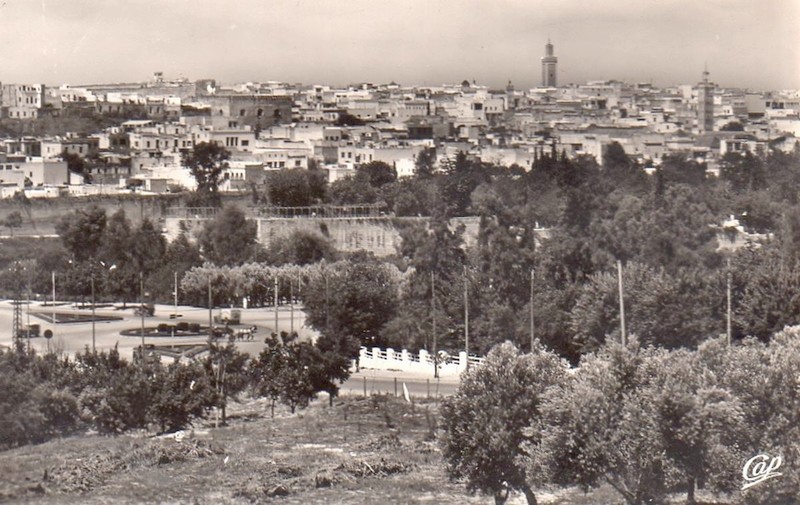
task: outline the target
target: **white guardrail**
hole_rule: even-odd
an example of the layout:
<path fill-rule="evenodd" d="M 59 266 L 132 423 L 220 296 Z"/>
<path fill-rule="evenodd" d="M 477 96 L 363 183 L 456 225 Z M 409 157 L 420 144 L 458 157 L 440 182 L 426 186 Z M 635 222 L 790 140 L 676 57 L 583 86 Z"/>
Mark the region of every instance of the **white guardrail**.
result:
<path fill-rule="evenodd" d="M 427 350 L 421 350 L 417 353 L 411 353 L 406 350 L 396 351 L 391 348 L 383 349 L 376 347 L 371 348 L 360 347 L 358 367 L 369 369 L 410 372 L 432 374 L 434 370 L 434 362 L 433 357 Z M 468 361 L 470 366 L 478 365 L 483 362 L 483 358 L 475 356 L 467 356 L 466 351 L 459 352 L 458 356 L 452 356 L 440 350 L 439 354 L 439 376 L 456 376 L 466 370 Z"/>

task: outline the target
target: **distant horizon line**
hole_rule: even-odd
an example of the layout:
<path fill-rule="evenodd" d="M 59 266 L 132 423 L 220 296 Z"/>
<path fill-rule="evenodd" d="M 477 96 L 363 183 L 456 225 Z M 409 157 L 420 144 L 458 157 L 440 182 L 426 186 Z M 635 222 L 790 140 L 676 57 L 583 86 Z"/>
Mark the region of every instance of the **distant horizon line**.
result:
<path fill-rule="evenodd" d="M 333 88 L 353 87 L 365 84 L 376 86 L 388 86 L 393 84 L 402 87 L 416 88 L 458 86 L 465 81 L 470 82 L 470 86 L 484 87 L 488 89 L 504 89 L 507 85 L 498 86 L 477 82 L 473 79 L 464 79 L 460 81 L 446 82 L 438 84 L 405 84 L 397 82 L 393 79 L 388 82 L 381 82 L 370 80 L 355 81 L 346 84 L 334 83 L 328 83 L 323 81 L 309 82 L 270 79 L 266 80 L 251 80 L 223 81 L 210 77 L 192 78 L 178 77 L 170 79 L 164 78 L 163 84 L 184 82 L 193 84 L 203 80 L 214 80 L 217 87 L 244 84 L 259 84 L 272 83 L 285 84 L 291 86 L 329 86 Z M 644 80 L 628 81 L 620 79 L 589 79 L 583 82 L 571 82 L 553 87 L 537 85 L 519 87 L 520 90 L 563 88 L 577 87 L 594 83 L 617 83 L 633 85 L 648 84 L 656 88 L 663 89 L 674 88 L 687 85 L 695 86 L 701 82 L 694 83 L 674 83 L 666 85 L 655 84 L 652 80 Z M 0 79 L 0 84 L 41 84 L 50 88 L 59 88 L 64 85 L 73 88 L 80 88 L 96 86 L 125 85 L 151 85 L 159 83 L 151 79 L 136 81 L 131 80 L 72 84 L 65 82 L 55 84 L 44 82 L 5 82 Z M 800 91 L 800 88 L 785 87 L 773 88 L 759 88 L 735 86 L 726 86 L 710 81 L 721 89 L 760 92 L 789 91 Z M 512 85 L 514 80 L 509 80 Z"/>

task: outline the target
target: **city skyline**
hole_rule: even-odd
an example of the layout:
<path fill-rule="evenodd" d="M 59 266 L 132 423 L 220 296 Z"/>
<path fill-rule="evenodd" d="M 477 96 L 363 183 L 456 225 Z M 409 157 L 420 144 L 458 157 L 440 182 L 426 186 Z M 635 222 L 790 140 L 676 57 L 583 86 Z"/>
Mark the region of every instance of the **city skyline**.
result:
<path fill-rule="evenodd" d="M 612 79 L 666 86 L 699 82 L 706 64 L 714 82 L 726 87 L 761 89 L 800 89 L 800 0 L 750 2 L 742 0 L 713 0 L 617 1 L 598 4 L 569 0 L 560 2 L 507 0 L 490 4 L 468 1 L 400 1 L 389 4 L 355 0 L 334 3 L 310 1 L 243 2 L 140 0 L 46 2 L 4 0 L 0 5 L 3 27 L 0 33 L 0 82 L 41 82 L 49 85 L 142 81 L 161 70 L 166 78 L 213 78 L 224 83 L 271 80 L 339 85 L 360 82 L 436 85 L 468 80 L 498 88 L 510 80 L 521 89 L 540 83 L 540 61 L 549 37 L 556 49 L 559 85 Z"/>

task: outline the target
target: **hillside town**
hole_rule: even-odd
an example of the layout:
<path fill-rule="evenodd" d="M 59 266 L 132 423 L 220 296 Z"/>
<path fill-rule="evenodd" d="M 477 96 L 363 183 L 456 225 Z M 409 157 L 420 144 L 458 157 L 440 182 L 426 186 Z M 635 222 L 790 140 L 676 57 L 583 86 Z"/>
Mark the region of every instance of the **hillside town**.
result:
<path fill-rule="evenodd" d="M 415 175 L 415 159 L 424 148 L 435 148 L 437 165 L 461 152 L 478 161 L 530 170 L 536 158 L 553 152 L 571 158 L 589 154 L 602 164 L 604 148 L 615 141 L 646 170 L 654 170 L 665 156 L 677 154 L 704 164 L 709 177 L 718 174 L 719 160 L 727 153 L 749 153 L 764 157 L 769 148 L 791 152 L 800 136 L 800 90 L 758 91 L 726 87 L 710 80 L 710 72 L 703 71 L 697 83 L 663 88 L 640 82 L 592 81 L 581 84 L 556 83 L 557 57 L 549 40 L 542 58 L 542 84 L 530 89 L 517 89 L 510 80 L 504 89 L 494 89 L 470 80 L 437 86 L 362 83 L 341 87 L 268 82 L 221 85 L 212 79 L 169 79 L 158 71 L 146 82 L 83 85 L 1 84 L 0 91 L 0 197 L 7 198 L 21 191 L 29 198 L 124 193 L 156 194 L 194 189 L 196 181 L 182 162 L 182 155 L 201 142 L 217 143 L 232 153 L 220 189 L 229 192 L 244 191 L 263 180 L 265 173 L 286 168 L 324 168 L 330 183 L 353 174 L 357 165 L 379 160 L 393 166 L 400 178 Z M 25 124 L 50 119 L 53 125 L 95 124 L 109 125 L 95 131 L 52 131 L 48 135 L 14 134 L 26 130 Z"/>
<path fill-rule="evenodd" d="M 0 475 L 0 503 L 350 504 L 535 505 L 769 505 L 800 504 L 800 17 L 800 0 L 522 1 L 411 0 L 139 1 L 0 2 Z"/>

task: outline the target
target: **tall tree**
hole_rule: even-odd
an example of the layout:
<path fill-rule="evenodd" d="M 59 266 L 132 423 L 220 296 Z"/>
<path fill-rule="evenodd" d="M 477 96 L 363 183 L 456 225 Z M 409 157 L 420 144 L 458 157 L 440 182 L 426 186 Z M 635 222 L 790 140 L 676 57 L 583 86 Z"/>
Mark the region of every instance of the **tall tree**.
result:
<path fill-rule="evenodd" d="M 459 152 L 455 159 L 445 164 L 443 176 L 437 178 L 442 202 L 449 216 L 462 216 L 467 215 L 470 205 L 472 192 L 483 182 L 488 181 L 490 176 L 490 170 L 479 161 L 470 159 L 465 152 Z"/>
<path fill-rule="evenodd" d="M 104 239 L 107 221 L 106 212 L 104 208 L 94 205 L 88 208 L 80 209 L 62 218 L 56 225 L 56 231 L 67 249 L 77 261 L 83 261 L 91 258 L 95 258 L 103 243 Z"/>
<path fill-rule="evenodd" d="M 218 192 L 219 185 L 222 177 L 222 173 L 228 166 L 228 161 L 230 157 L 230 152 L 220 145 L 213 142 L 202 142 L 195 145 L 192 150 L 183 154 L 183 164 L 189 168 L 197 183 L 196 194 L 200 200 L 208 205 L 219 206 L 221 201 Z"/>
<path fill-rule="evenodd" d="M 362 164 L 356 167 L 357 172 L 363 173 L 367 178 L 372 186 L 377 188 L 393 182 L 397 180 L 397 172 L 394 167 L 382 161 L 373 161 L 368 163 Z"/>
<path fill-rule="evenodd" d="M 270 245 L 268 253 L 269 259 L 272 264 L 287 264 L 304 265 L 318 262 L 324 259 L 328 261 L 335 261 L 338 255 L 330 239 L 319 233 L 306 230 L 295 230 L 286 238 L 273 241 Z"/>
<path fill-rule="evenodd" d="M 23 219 L 21 213 L 18 211 L 13 211 L 7 215 L 3 221 L 3 225 L 9 229 L 10 236 L 13 236 L 15 227 L 16 228 L 22 227 Z"/>
<path fill-rule="evenodd" d="M 312 201 L 312 196 L 311 187 L 309 181 L 309 171 L 301 169 L 285 169 L 269 173 L 266 180 L 268 189 L 267 192 L 270 204 L 276 206 L 299 207 L 311 205 Z"/>
<path fill-rule="evenodd" d="M 434 174 L 436 159 L 436 148 L 427 147 L 420 151 L 415 158 L 415 174 L 418 179 L 430 179 Z"/>
<path fill-rule="evenodd" d="M 153 272 L 162 264 L 166 248 L 166 241 L 150 219 L 145 218 L 134 231 L 131 240 L 131 258 L 138 272 L 149 274 Z"/>
<path fill-rule="evenodd" d="M 720 178 L 730 184 L 733 190 L 737 192 L 754 191 L 764 188 L 766 184 L 766 177 L 762 160 L 748 151 L 743 155 L 738 153 L 730 152 L 726 153 L 722 158 L 720 166 Z"/>
<path fill-rule="evenodd" d="M 100 254 L 109 270 L 103 273 L 105 280 L 104 284 L 106 293 L 125 302 L 136 298 L 138 291 L 138 283 L 136 279 L 138 275 L 138 270 L 133 258 L 133 251 L 143 249 L 133 244 L 134 236 L 130 222 L 127 218 L 123 209 L 119 209 L 108 220 L 104 241 Z"/>
<path fill-rule="evenodd" d="M 206 223 L 198 239 L 203 255 L 207 260 L 219 265 L 239 265 L 248 261 L 252 261 L 258 257 L 261 252 L 261 248 L 257 241 L 257 227 L 255 222 L 247 220 L 245 213 L 239 208 L 235 206 L 225 206 L 215 219 Z"/>
<path fill-rule="evenodd" d="M 545 473 L 552 483 L 562 485 L 578 485 L 586 491 L 601 484 L 608 483 L 621 494 L 629 505 L 656 503 L 665 496 L 666 462 L 663 440 L 659 435 L 657 422 L 639 391 L 650 379 L 653 370 L 642 365 L 649 351 L 640 351 L 637 342 L 632 341 L 627 348 L 616 344 L 609 345 L 598 354 L 585 357 L 575 374 L 545 392 L 540 407 L 543 422 L 532 425 L 532 429 L 541 433 L 541 442 L 526 449 L 530 459 L 528 471 L 533 474 Z"/>
<path fill-rule="evenodd" d="M 400 274 L 396 267 L 390 264 L 380 262 L 373 258 L 363 258 L 350 261 L 344 261 L 322 266 L 303 288 L 303 296 L 308 323 L 320 332 L 333 338 L 348 336 L 354 338 L 362 345 L 384 345 L 381 335 L 383 327 L 394 315 L 399 304 L 398 295 Z"/>
<path fill-rule="evenodd" d="M 565 374 L 565 365 L 555 355 L 537 347 L 529 354 L 522 354 L 509 342 L 493 348 L 481 366 L 468 370 L 462 377 L 458 390 L 454 396 L 445 400 L 442 407 L 443 435 L 441 442 L 442 450 L 450 477 L 465 479 L 468 490 L 485 492 L 493 496 L 496 504 L 505 503 L 510 489 L 520 490 L 525 494 L 528 504 L 536 504 L 532 486 L 544 481 L 544 475 L 527 474 L 522 459 L 524 442 L 534 446 L 538 445 L 539 433 L 534 429 L 528 429 L 539 418 L 541 397 L 547 388 L 562 381 Z"/>
<path fill-rule="evenodd" d="M 327 196 L 329 202 L 335 205 L 350 205 L 374 203 L 378 195 L 377 190 L 370 184 L 369 179 L 364 173 L 357 173 L 353 176 L 337 180 L 330 185 L 328 189 Z"/>

